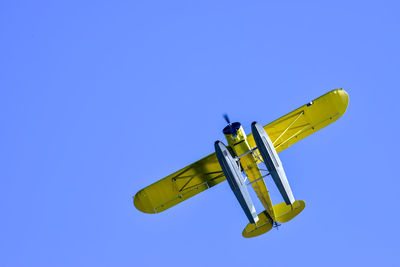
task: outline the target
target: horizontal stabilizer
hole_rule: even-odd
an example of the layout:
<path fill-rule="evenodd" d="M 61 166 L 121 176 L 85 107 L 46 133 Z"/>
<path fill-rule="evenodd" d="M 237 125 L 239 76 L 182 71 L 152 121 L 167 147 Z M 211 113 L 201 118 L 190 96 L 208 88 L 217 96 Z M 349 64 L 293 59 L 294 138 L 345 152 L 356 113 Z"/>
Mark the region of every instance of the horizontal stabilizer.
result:
<path fill-rule="evenodd" d="M 273 222 L 269 215 L 268 215 L 266 211 L 264 211 L 259 214 L 258 215 L 259 220 L 257 224 L 249 223 L 245 228 L 242 233 L 242 237 L 248 238 L 255 237 L 263 234 L 271 230 L 273 226 Z"/>
<path fill-rule="evenodd" d="M 296 200 L 292 205 L 288 205 L 284 202 L 278 204 L 273 206 L 274 211 L 276 216 L 276 220 L 281 223 L 284 223 L 289 221 L 298 215 L 305 207 L 305 202 L 302 200 Z"/>
<path fill-rule="evenodd" d="M 276 221 L 280 223 L 284 223 L 289 221 L 298 215 L 305 207 L 305 202 L 301 200 L 296 200 L 292 205 L 288 205 L 284 202 L 273 206 L 274 212 L 276 217 Z M 242 233 L 243 237 L 248 238 L 255 237 L 263 234 L 269 231 L 273 228 L 274 223 L 266 211 L 262 211 L 258 216 L 259 220 L 256 224 L 250 223 L 246 226 Z"/>

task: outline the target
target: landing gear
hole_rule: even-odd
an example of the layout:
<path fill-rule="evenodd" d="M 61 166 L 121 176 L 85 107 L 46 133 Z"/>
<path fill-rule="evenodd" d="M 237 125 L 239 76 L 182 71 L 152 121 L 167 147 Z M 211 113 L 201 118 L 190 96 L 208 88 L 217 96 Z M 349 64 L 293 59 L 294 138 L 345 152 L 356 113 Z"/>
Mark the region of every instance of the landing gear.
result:
<path fill-rule="evenodd" d="M 241 206 L 247 217 L 252 224 L 256 224 L 259 219 L 256 212 L 255 208 L 251 199 L 246 185 L 245 180 L 242 175 L 238 165 L 236 161 L 232 156 L 227 147 L 220 141 L 215 141 L 215 149 L 217 157 L 222 169 L 225 176 L 230 186 Z"/>

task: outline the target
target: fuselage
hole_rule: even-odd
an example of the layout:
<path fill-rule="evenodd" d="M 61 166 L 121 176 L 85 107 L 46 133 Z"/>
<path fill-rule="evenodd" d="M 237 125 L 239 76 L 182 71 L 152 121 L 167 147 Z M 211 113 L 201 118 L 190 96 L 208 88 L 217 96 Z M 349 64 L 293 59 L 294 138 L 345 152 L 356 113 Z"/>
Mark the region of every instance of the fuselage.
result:
<path fill-rule="evenodd" d="M 265 183 L 263 179 L 260 179 L 262 175 L 258 165 L 259 160 L 254 153 L 247 140 L 247 138 L 243 128 L 240 123 L 237 122 L 230 124 L 224 128 L 223 132 L 227 140 L 228 144 L 235 156 L 240 156 L 240 164 L 247 177 L 252 186 L 265 209 L 271 219 L 271 220 L 275 221 L 275 216 L 270 196 Z M 258 179 L 260 180 L 256 181 Z"/>

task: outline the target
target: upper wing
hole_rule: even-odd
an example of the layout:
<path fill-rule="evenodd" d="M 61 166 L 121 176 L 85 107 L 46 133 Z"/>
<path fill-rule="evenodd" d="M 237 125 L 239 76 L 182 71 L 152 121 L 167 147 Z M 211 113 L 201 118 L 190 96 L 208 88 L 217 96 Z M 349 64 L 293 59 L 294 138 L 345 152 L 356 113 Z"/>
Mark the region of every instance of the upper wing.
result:
<path fill-rule="evenodd" d="M 212 153 L 206 157 L 154 183 L 139 191 L 134 197 L 134 204 L 136 208 L 145 213 L 155 213 L 163 211 L 207 189 L 225 180 L 224 176 L 215 153 Z M 278 153 L 300 140 L 328 125 L 341 117 L 346 110 L 349 100 L 348 94 L 342 89 L 335 89 L 307 104 L 272 122 L 264 127 L 274 145 Z M 247 136 L 250 147 L 255 147 L 255 143 L 251 133 Z"/>
<path fill-rule="evenodd" d="M 308 103 L 263 127 L 272 141 L 277 152 L 279 153 L 293 144 L 319 130 L 330 124 L 340 118 L 346 110 L 349 102 L 349 97 L 346 91 L 342 89 L 335 89 Z M 249 145 L 252 147 L 256 147 L 252 134 L 247 135 Z"/>

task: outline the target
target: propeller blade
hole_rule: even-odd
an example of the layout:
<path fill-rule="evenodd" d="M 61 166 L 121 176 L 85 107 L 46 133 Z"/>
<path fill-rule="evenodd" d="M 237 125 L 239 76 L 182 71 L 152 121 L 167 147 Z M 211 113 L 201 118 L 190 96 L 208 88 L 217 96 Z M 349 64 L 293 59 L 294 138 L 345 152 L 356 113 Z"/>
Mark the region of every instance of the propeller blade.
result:
<path fill-rule="evenodd" d="M 227 114 L 224 114 L 223 116 L 227 123 L 230 124 L 231 124 L 229 118 Z"/>

